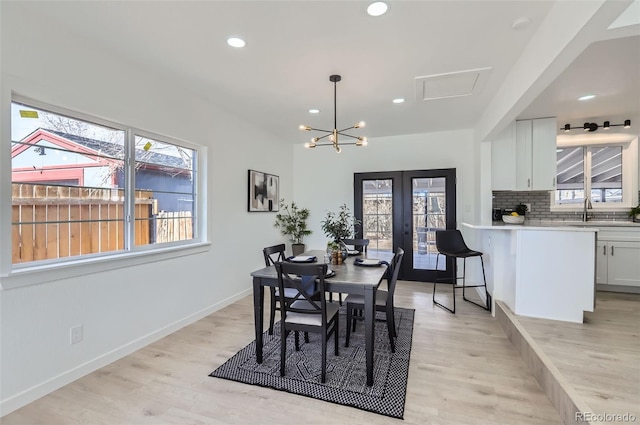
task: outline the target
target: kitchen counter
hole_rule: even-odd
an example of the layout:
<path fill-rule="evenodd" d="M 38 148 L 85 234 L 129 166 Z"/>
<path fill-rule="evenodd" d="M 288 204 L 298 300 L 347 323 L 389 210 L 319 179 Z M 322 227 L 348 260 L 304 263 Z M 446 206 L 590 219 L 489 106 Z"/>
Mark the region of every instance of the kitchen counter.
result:
<path fill-rule="evenodd" d="M 484 252 L 487 281 L 495 300 L 502 300 L 516 314 L 533 317 L 582 323 L 584 311 L 593 311 L 595 300 L 595 255 L 598 227 L 577 225 L 547 225 L 543 223 L 516 225 L 510 225 L 498 223 L 494 225 L 479 225 L 463 223 L 463 232 L 473 234 L 471 247 Z"/>
<path fill-rule="evenodd" d="M 541 231 L 556 231 L 560 230 L 572 232 L 590 232 L 597 231 L 597 228 L 590 226 L 569 225 L 564 222 L 546 223 L 536 222 L 538 223 L 530 223 L 526 222 L 523 224 L 508 224 L 501 222 L 494 222 L 493 224 L 487 225 L 478 225 L 463 223 L 463 225 L 473 229 L 494 230 L 501 230 L 534 231 L 534 230 Z"/>
<path fill-rule="evenodd" d="M 542 220 L 526 220 L 525 223 L 519 225 L 509 224 L 502 222 L 494 222 L 489 225 L 476 225 L 464 224 L 470 227 L 480 229 L 510 229 L 533 230 L 556 230 L 560 229 L 568 231 L 590 231 L 594 228 L 623 227 L 623 228 L 640 229 L 640 223 L 629 221 L 588 221 L 584 222 L 580 221 L 543 220 Z"/>

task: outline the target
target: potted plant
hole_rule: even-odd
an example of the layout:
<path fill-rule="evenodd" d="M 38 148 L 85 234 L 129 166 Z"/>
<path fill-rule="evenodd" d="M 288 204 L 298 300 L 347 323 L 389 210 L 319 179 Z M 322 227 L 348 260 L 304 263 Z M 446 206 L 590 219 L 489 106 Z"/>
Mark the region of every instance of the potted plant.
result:
<path fill-rule="evenodd" d="M 328 249 L 334 250 L 337 245 L 339 247 L 344 259 L 348 255 L 348 251 L 342 240 L 353 236 L 357 226 L 361 225 L 361 221 L 355 218 L 347 206 L 344 203 L 340 208 L 337 214 L 331 211 L 327 212 L 325 218 L 321 223 L 321 227 L 326 236 L 332 239 L 331 240 Z"/>
<path fill-rule="evenodd" d="M 299 255 L 305 251 L 305 246 L 303 242 L 303 237 L 309 235 L 313 232 L 307 228 L 307 220 L 310 214 L 308 208 L 299 208 L 294 201 L 289 205 L 286 204 L 284 198 L 280 202 L 280 210 L 276 217 L 274 227 L 279 228 L 282 234 L 288 237 L 292 245 L 292 251 L 293 255 Z"/>
<path fill-rule="evenodd" d="M 629 212 L 629 217 L 631 217 L 634 222 L 640 222 L 640 203 L 635 207 L 631 208 Z"/>

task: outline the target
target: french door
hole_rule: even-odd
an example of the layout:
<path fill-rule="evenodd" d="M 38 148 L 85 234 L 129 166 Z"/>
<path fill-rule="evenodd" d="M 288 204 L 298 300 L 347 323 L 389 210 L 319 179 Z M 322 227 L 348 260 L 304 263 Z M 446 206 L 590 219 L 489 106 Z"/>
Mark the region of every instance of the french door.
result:
<path fill-rule="evenodd" d="M 378 252 L 392 252 L 398 247 L 402 247 L 405 252 L 399 277 L 406 280 L 432 281 L 437 277 L 449 276 L 454 265 L 441 256 L 436 271 L 436 262 L 435 231 L 456 228 L 456 218 L 455 169 L 436 169 L 432 170 L 363 173 L 354 173 L 354 215 L 363 222 L 357 237 L 369 239 L 368 256 L 375 257 Z"/>

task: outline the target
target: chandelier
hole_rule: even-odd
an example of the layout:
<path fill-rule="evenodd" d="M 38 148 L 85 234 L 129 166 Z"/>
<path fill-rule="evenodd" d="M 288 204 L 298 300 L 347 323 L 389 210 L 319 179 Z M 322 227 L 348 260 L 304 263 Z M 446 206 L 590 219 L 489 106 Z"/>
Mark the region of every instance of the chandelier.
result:
<path fill-rule="evenodd" d="M 334 83 L 334 126 L 333 130 L 326 130 L 314 128 L 305 125 L 301 125 L 299 128 L 304 131 L 317 131 L 327 133 L 322 136 L 312 138 L 310 143 L 305 143 L 305 148 L 314 148 L 320 146 L 332 146 L 338 154 L 341 152 L 341 145 L 367 146 L 367 141 L 366 137 L 360 137 L 354 136 L 344 133 L 346 131 L 363 127 L 366 124 L 362 121 L 350 127 L 339 130 L 337 128 L 336 96 L 337 88 L 337 82 L 341 81 L 341 75 L 330 75 L 329 80 Z M 355 142 L 349 143 L 340 143 L 339 136 L 355 139 Z M 327 139 L 323 142 L 320 142 L 324 139 Z"/>

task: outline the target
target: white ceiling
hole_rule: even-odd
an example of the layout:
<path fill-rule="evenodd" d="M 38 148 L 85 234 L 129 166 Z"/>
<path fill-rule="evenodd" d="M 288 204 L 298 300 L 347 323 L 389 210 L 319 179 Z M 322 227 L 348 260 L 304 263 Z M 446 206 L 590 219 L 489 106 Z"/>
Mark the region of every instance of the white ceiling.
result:
<path fill-rule="evenodd" d="M 360 120 L 367 121 L 367 127 L 353 133 L 373 137 L 472 128 L 553 5 L 551 1 L 392 1 L 385 16 L 374 18 L 366 14 L 367 1 L 237 1 L 147 1 L 23 2 L 12 6 L 24 12 L 45 15 L 52 23 L 88 40 L 97 46 L 124 56 L 239 115 L 269 131 L 287 143 L 305 143 L 311 135 L 298 131 L 299 123 L 321 128 L 333 128 L 333 86 L 328 79 L 331 74 L 342 74 L 337 93 L 338 128 L 347 127 Z M 559 123 L 582 124 L 587 118 L 613 115 L 640 117 L 640 36 L 603 42 L 592 46 L 571 65 L 520 117 L 558 116 Z M 469 96 L 424 101 L 416 99 L 415 77 L 469 70 L 491 68 L 482 87 Z M 226 45 L 226 38 L 232 35 L 242 36 L 248 43 L 244 49 L 234 49 Z M 575 99 L 586 92 L 607 95 L 579 105 Z M 513 30 L 512 23 L 523 16 L 532 21 L 525 29 Z M 392 104 L 392 98 L 405 97 L 405 104 Z M 309 108 L 320 108 L 321 115 L 309 115 Z"/>

